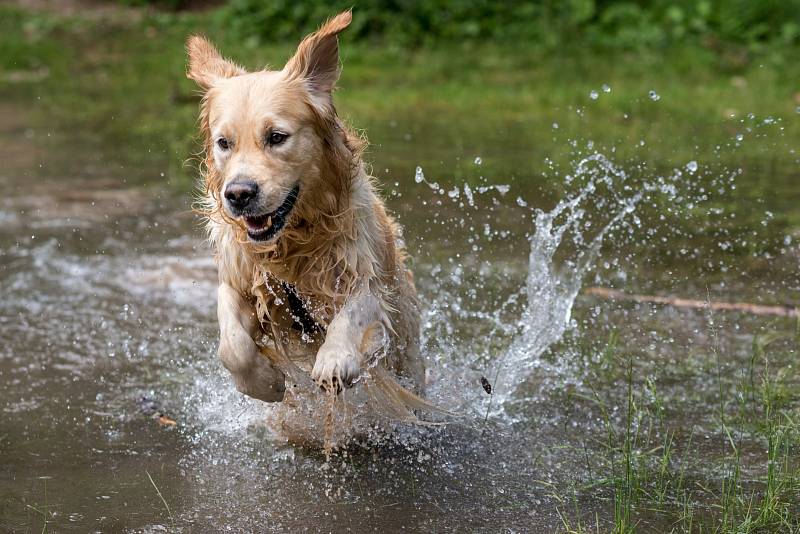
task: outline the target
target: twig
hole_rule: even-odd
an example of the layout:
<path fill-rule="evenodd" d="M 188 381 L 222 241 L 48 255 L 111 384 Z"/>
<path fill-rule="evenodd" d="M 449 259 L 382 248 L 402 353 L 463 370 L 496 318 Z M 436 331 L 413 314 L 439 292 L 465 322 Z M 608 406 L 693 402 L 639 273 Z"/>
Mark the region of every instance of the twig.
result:
<path fill-rule="evenodd" d="M 617 290 L 601 287 L 590 287 L 583 290 L 585 294 L 607 299 L 624 300 L 642 303 L 652 303 L 678 307 L 727 311 L 735 311 L 759 315 L 767 315 L 796 318 L 800 317 L 800 307 L 784 305 L 765 305 L 741 302 L 729 302 L 711 301 L 650 295 L 630 294 Z"/>
<path fill-rule="evenodd" d="M 151 483 L 155 489 L 157 493 L 165 507 L 167 511 L 171 521 L 174 525 L 174 520 L 169 506 L 150 474 L 146 469 L 146 473 Z"/>

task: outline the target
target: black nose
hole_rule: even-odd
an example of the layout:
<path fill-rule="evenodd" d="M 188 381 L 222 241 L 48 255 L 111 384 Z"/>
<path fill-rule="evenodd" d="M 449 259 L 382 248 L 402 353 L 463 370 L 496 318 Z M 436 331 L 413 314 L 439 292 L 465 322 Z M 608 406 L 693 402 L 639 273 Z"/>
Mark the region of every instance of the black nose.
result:
<path fill-rule="evenodd" d="M 245 209 L 252 200 L 255 199 L 259 191 L 258 186 L 253 180 L 242 180 L 233 182 L 227 185 L 224 192 L 224 197 L 232 208 L 239 210 Z"/>

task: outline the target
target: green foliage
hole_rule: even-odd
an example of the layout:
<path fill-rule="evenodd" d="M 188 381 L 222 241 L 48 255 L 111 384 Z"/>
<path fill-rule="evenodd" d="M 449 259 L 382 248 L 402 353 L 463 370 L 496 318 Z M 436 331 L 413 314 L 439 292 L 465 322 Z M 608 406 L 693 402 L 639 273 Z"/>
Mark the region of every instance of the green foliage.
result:
<path fill-rule="evenodd" d="M 186 8 L 190 4 L 190 0 L 119 0 L 121 4 L 132 6 L 146 6 L 148 5 L 163 9 L 176 10 Z"/>
<path fill-rule="evenodd" d="M 339 10 L 354 7 L 354 24 L 345 38 L 355 40 L 385 40 L 406 45 L 421 45 L 433 42 L 484 39 L 503 41 L 524 41 L 550 47 L 576 42 L 609 47 L 630 48 L 661 46 L 692 39 L 710 43 L 730 43 L 752 47 L 771 42 L 782 44 L 796 43 L 800 37 L 800 0 L 677 0 L 635 1 L 613 0 L 550 0 L 497 2 L 493 0 L 333 0 L 308 0 L 300 3 L 290 0 L 231 0 L 222 12 L 223 20 L 236 36 L 267 42 L 283 39 L 296 39 L 300 34 L 313 30 L 319 23 Z"/>
<path fill-rule="evenodd" d="M 289 0 L 266 2 L 259 0 L 231 0 L 224 15 L 234 31 L 245 36 L 254 36 L 264 40 L 295 39 L 301 33 L 311 31 L 328 17 L 343 9 L 354 7 L 354 21 L 345 38 L 357 40 L 382 38 L 407 44 L 421 44 L 432 41 L 483 38 L 504 39 L 516 37 L 539 37 L 541 25 L 528 23 L 544 16 L 545 6 L 533 2 L 519 3 L 510 6 L 504 3 L 481 0 L 464 0 L 457 2 L 442 0 L 421 1 L 376 0 L 365 2 L 312 0 L 300 3 Z"/>

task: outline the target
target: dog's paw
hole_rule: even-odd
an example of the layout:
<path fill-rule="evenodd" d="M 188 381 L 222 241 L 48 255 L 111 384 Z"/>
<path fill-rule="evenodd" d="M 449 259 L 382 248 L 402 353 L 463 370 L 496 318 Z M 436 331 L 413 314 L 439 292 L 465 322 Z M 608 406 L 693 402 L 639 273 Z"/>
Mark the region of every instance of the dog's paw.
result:
<path fill-rule="evenodd" d="M 240 364 L 235 367 L 229 367 L 234 383 L 238 391 L 252 398 L 267 402 L 281 402 L 284 396 L 285 388 L 285 374 L 256 349 L 251 352 L 237 354 Z M 233 360 L 227 347 L 221 346 L 220 353 L 223 357 L 223 363 L 227 364 Z"/>
<path fill-rule="evenodd" d="M 343 348 L 337 346 L 327 347 L 323 345 L 317 354 L 315 364 L 312 370 L 312 379 L 325 391 L 333 391 L 338 394 L 346 387 L 351 387 L 360 374 L 360 357 L 356 350 Z"/>
<path fill-rule="evenodd" d="M 238 391 L 250 397 L 266 402 L 279 402 L 283 400 L 285 389 L 285 374 L 279 370 L 245 332 L 228 329 L 222 332 L 218 354 L 224 366 L 229 370 Z"/>
<path fill-rule="evenodd" d="M 245 373 L 236 373 L 232 375 L 237 389 L 242 393 L 252 398 L 260 400 L 264 402 L 281 402 L 284 397 L 286 387 L 284 373 L 273 365 L 266 357 L 259 355 L 258 359 L 254 361 L 254 365 Z"/>

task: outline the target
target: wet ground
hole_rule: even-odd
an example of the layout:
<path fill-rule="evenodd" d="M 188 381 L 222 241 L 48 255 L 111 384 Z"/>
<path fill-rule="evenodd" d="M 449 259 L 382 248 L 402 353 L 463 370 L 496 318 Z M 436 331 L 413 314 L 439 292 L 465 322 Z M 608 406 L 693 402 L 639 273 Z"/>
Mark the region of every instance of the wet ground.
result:
<path fill-rule="evenodd" d="M 34 103 L 17 94 L 15 102 L 0 106 L 0 292 L 0 530 L 22 532 L 47 528 L 57 532 L 260 531 L 485 531 L 546 532 L 563 528 L 562 514 L 575 510 L 613 522 L 612 495 L 601 484 L 591 489 L 605 468 L 603 410 L 588 400 L 595 392 L 618 422 L 625 401 L 624 365 L 630 361 L 637 385 L 654 380 L 680 441 L 693 436 L 699 456 L 721 450 L 713 406 L 733 392 L 749 360 L 754 336 L 768 331 L 792 335 L 793 320 L 614 302 L 579 295 L 560 339 L 539 349 L 538 340 L 556 326 L 527 306 L 532 265 L 528 256 L 535 208 L 548 209 L 584 189 L 592 173 L 530 165 L 520 172 L 530 147 L 504 142 L 515 126 L 496 124 L 479 152 L 414 135 L 443 127 L 410 117 L 365 125 L 380 145 L 369 154 L 389 204 L 404 225 L 426 311 L 423 337 L 436 380 L 434 400 L 465 415 L 456 423 L 440 429 L 404 428 L 381 444 L 357 445 L 332 457 L 282 443 L 264 423 L 266 406 L 239 396 L 216 359 L 215 269 L 191 205 L 189 186 L 175 184 L 160 158 L 153 162 L 146 147 L 109 145 L 100 132 L 73 132 L 68 124 L 44 124 L 25 110 Z M 630 178 L 596 190 L 595 198 L 624 199 L 648 182 L 659 184 L 653 199 L 610 230 L 596 260 L 587 265 L 583 284 L 704 299 L 798 304 L 798 229 L 773 221 L 799 202 L 797 159 L 773 178 L 776 186 L 754 202 L 746 193 L 769 166 L 770 150 L 790 151 L 776 128 L 765 133 L 764 160 L 743 162 L 744 172 L 700 160 L 699 172 L 686 161 L 673 162 L 683 177 L 670 181 L 673 169 L 644 169 L 629 159 L 616 163 Z M 589 238 L 621 203 L 590 200 L 573 234 Z M 589 253 L 585 241 L 572 239 L 559 248 L 550 267 L 575 273 L 571 260 Z M 787 388 L 796 383 L 793 346 L 786 340 L 775 363 L 787 373 Z M 643 513 L 639 529 L 658 532 L 672 527 L 659 516 Z M 479 384 L 481 375 L 502 386 L 492 403 Z M 449 168 L 467 169 L 473 199 Z M 724 198 L 725 210 L 713 215 L 709 195 Z M 595 150 L 584 148 L 570 160 L 576 163 Z M 572 278 L 547 271 L 551 283 Z M 753 446 L 753 466 L 763 460 Z M 713 473 L 692 475 L 714 482 Z M 414 180 L 420 165 L 426 181 Z M 565 140 L 564 153 L 578 151 Z M 617 354 L 605 360 L 609 344 Z"/>

